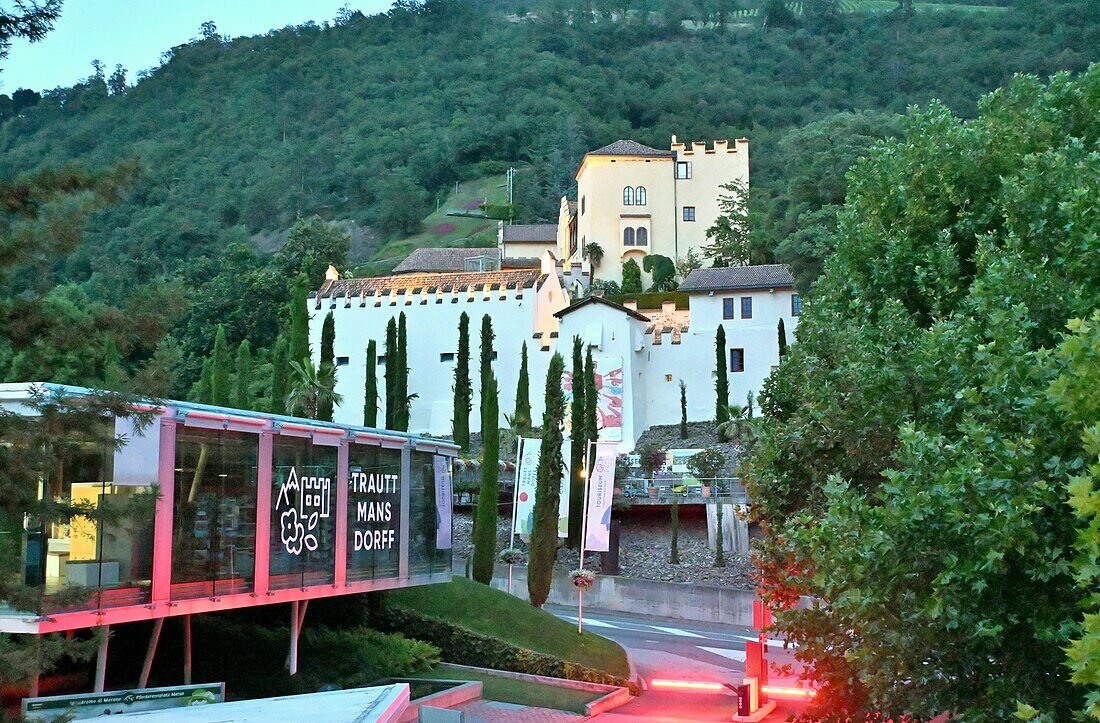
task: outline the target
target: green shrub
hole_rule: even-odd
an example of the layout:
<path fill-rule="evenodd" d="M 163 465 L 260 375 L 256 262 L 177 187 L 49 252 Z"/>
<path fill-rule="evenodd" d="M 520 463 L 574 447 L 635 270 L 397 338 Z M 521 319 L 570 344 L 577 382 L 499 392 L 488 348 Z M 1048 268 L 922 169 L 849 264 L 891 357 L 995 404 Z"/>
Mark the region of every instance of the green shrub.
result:
<path fill-rule="evenodd" d="M 627 293 L 613 294 L 606 294 L 605 298 L 616 303 L 623 304 L 628 301 L 636 301 L 638 310 L 660 310 L 665 301 L 675 301 L 677 310 L 686 310 L 690 307 L 688 293 L 676 291 L 667 291 L 665 292 Z"/>
<path fill-rule="evenodd" d="M 320 665 L 299 668 L 306 681 L 319 684 L 334 683 L 345 689 L 364 686 L 380 678 L 405 676 L 431 668 L 440 662 L 440 649 L 431 644 L 407 638 L 400 634 L 388 634 L 362 627 L 343 630 L 322 627 L 304 628 L 301 638 L 301 654 L 305 660 L 318 661 Z"/>

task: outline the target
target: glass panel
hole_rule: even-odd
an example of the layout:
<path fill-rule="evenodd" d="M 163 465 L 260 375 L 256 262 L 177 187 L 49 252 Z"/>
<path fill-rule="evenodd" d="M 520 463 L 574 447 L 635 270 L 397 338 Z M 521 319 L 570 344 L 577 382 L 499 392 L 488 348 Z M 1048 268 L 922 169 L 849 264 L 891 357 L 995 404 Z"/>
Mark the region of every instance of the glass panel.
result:
<path fill-rule="evenodd" d="M 44 479 L 39 491 L 39 500 L 51 500 L 59 505 L 58 516 L 28 531 L 26 538 L 26 584 L 43 586 L 42 612 L 47 613 L 141 604 L 149 602 L 151 586 L 153 523 L 155 502 L 152 485 L 113 485 L 114 419 L 104 419 L 102 428 L 94 432 L 60 431 L 56 444 L 61 460 Z"/>
<path fill-rule="evenodd" d="M 433 454 L 425 452 L 412 452 L 410 492 L 409 571 L 410 575 L 435 574 L 451 571 L 451 549 L 436 550 L 436 536 L 438 521 L 435 494 L 435 476 L 433 462 Z"/>
<path fill-rule="evenodd" d="M 254 570 L 258 451 L 259 435 L 246 433 L 181 427 L 177 428 L 173 532 L 172 597 L 178 599 L 205 597 L 253 591 Z"/>
<path fill-rule="evenodd" d="M 273 449 L 272 499 L 270 553 L 270 589 L 282 589 L 331 583 L 334 578 L 335 556 L 335 527 L 333 486 L 336 478 L 337 447 L 315 446 L 307 439 L 275 437 Z"/>
<path fill-rule="evenodd" d="M 348 582 L 378 578 L 397 577 L 399 570 L 399 536 L 401 489 L 400 479 L 401 451 L 351 443 L 349 450 L 349 473 L 347 563 L 346 578 Z"/>

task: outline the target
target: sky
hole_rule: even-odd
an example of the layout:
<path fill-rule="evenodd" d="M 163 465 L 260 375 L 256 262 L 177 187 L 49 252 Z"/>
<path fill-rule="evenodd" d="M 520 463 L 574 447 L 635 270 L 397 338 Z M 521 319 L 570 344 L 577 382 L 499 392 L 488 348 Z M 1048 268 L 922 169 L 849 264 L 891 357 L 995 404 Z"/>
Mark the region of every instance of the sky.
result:
<path fill-rule="evenodd" d="M 106 66 L 108 75 L 119 62 L 127 69 L 130 82 L 135 82 L 137 71 L 159 65 L 162 52 L 198 36 L 200 25 L 209 19 L 215 22 L 220 34 L 232 37 L 263 34 L 272 29 L 310 21 L 331 21 L 341 6 L 345 4 L 368 15 L 386 11 L 392 4 L 392 0 L 64 0 L 61 17 L 49 34 L 39 42 L 13 41 L 9 57 L 0 62 L 0 93 L 10 93 L 22 87 L 39 91 L 72 84 L 92 74 L 91 61 L 99 58 Z"/>

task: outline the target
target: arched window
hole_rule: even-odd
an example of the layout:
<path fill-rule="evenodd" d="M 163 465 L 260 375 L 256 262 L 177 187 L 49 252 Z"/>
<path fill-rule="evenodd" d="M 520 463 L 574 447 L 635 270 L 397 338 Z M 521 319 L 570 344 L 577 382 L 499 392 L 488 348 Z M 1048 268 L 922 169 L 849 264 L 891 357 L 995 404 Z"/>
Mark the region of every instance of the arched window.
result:
<path fill-rule="evenodd" d="M 635 246 L 635 229 L 628 227 L 623 230 L 623 246 Z"/>
<path fill-rule="evenodd" d="M 623 205 L 629 206 L 634 204 L 634 189 L 628 186 L 623 189 Z"/>
<path fill-rule="evenodd" d="M 634 193 L 636 206 L 637 205 L 643 206 L 646 205 L 646 191 L 645 187 L 640 186 L 635 189 Z"/>
<path fill-rule="evenodd" d="M 648 242 L 648 234 L 647 229 L 643 227 L 639 227 L 636 232 L 636 246 L 646 246 Z"/>

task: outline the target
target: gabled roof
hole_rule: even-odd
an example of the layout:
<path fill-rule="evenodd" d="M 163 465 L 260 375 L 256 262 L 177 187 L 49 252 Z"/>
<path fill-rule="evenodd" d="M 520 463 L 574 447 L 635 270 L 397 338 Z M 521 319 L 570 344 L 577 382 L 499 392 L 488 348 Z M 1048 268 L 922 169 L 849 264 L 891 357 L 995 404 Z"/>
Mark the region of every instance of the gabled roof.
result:
<path fill-rule="evenodd" d="M 691 293 L 719 291 L 779 288 L 794 287 L 794 279 L 788 266 L 779 264 L 765 265 L 699 269 L 693 270 L 678 288 L 679 291 Z"/>
<path fill-rule="evenodd" d="M 464 271 L 466 259 L 489 255 L 499 259 L 499 251 L 494 248 L 483 248 L 421 248 L 415 250 L 399 264 L 395 268 L 393 273 L 400 274 L 426 272 L 457 272 Z"/>
<path fill-rule="evenodd" d="M 518 224 L 516 225 L 506 225 L 502 227 L 503 242 L 536 242 L 555 243 L 557 239 L 558 224 Z"/>
<path fill-rule="evenodd" d="M 635 141 L 621 139 L 598 149 L 587 153 L 586 155 L 607 156 L 637 156 L 671 158 L 675 156 L 671 150 L 661 150 L 646 146 Z"/>
<path fill-rule="evenodd" d="M 582 300 L 571 305 L 555 313 L 555 316 L 560 319 L 570 313 L 588 305 L 595 304 L 604 305 L 626 314 L 630 317 L 640 321 L 647 322 L 651 321 L 648 317 L 635 310 L 633 310 L 599 296 L 588 296 Z"/>

